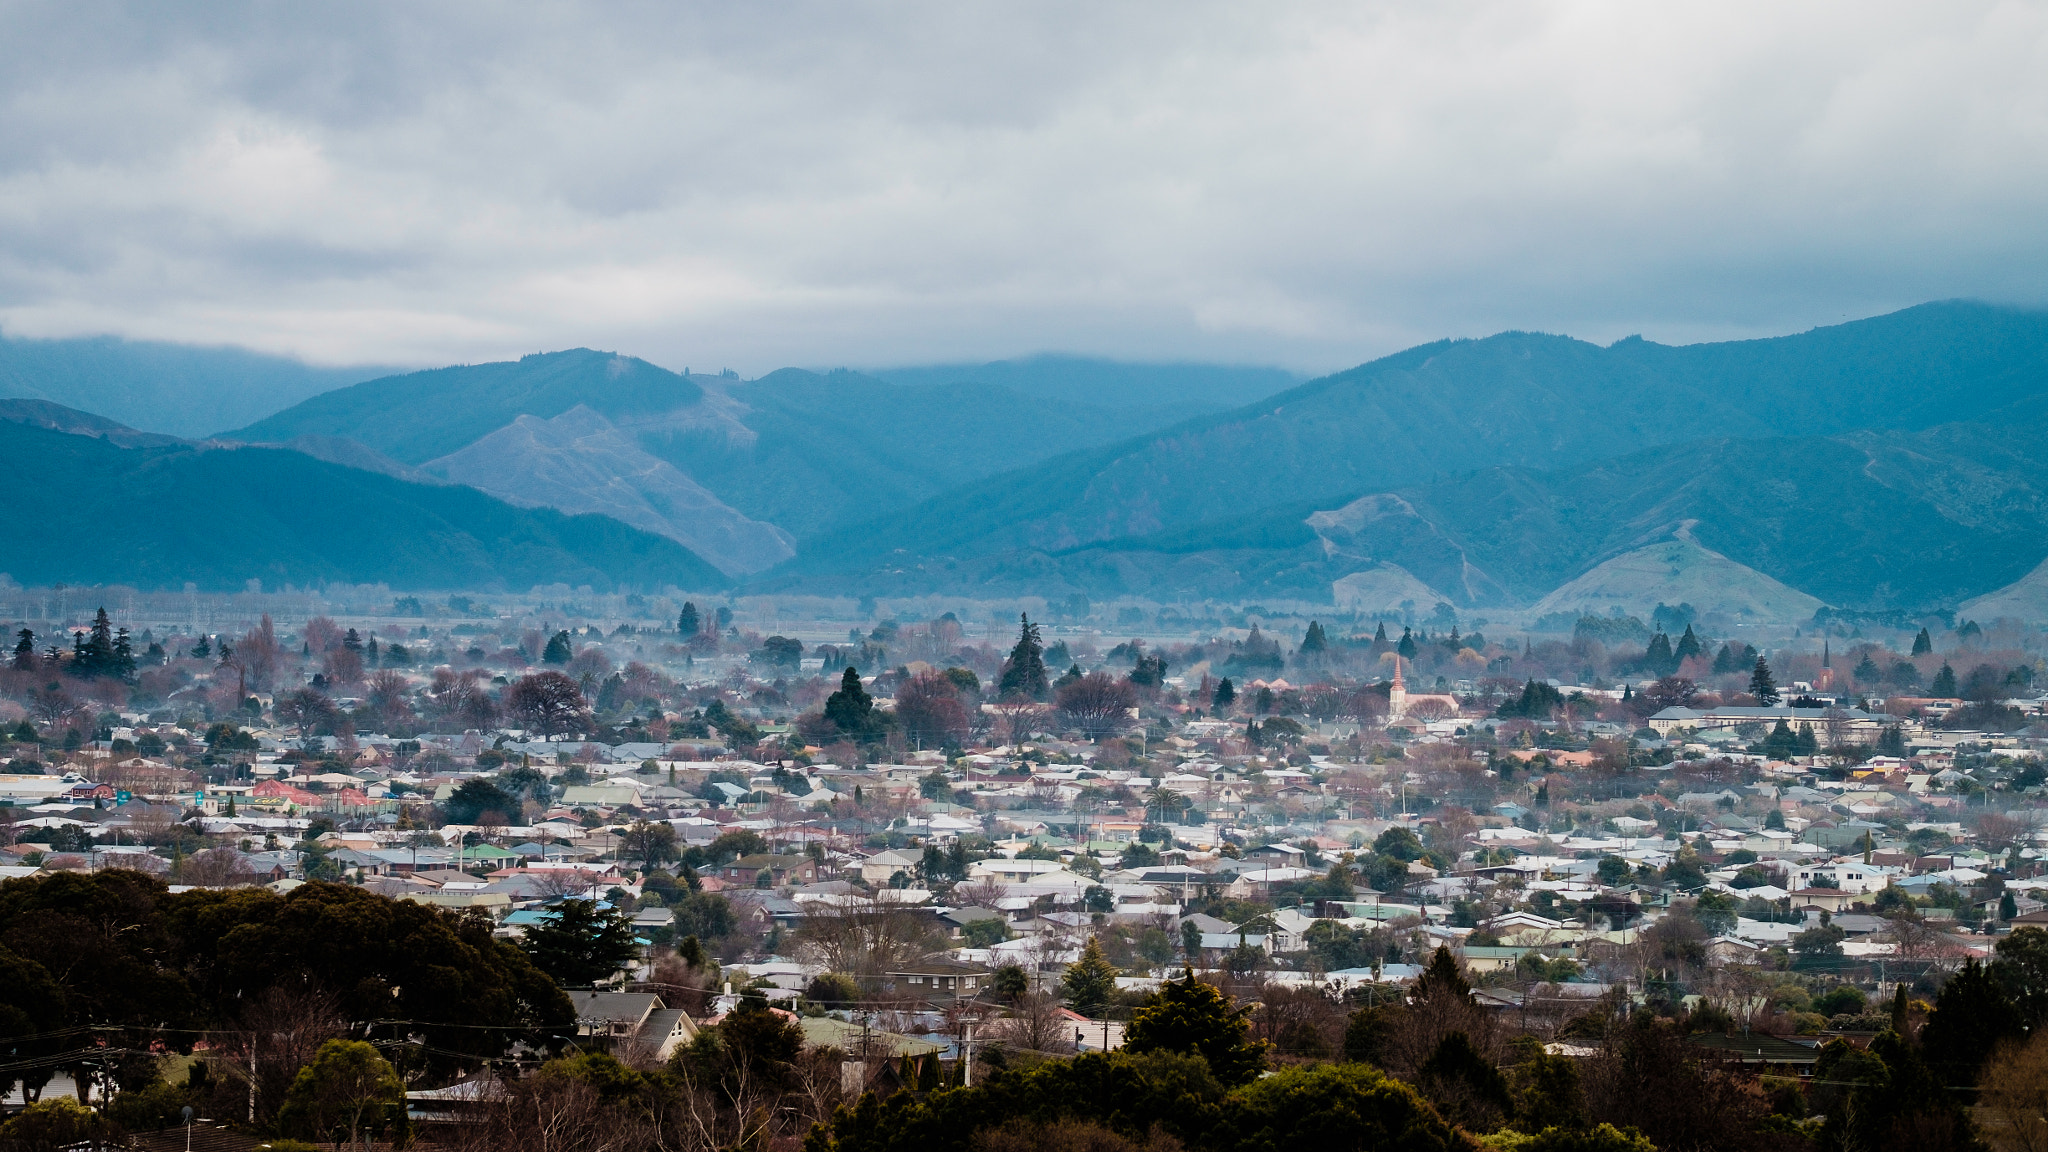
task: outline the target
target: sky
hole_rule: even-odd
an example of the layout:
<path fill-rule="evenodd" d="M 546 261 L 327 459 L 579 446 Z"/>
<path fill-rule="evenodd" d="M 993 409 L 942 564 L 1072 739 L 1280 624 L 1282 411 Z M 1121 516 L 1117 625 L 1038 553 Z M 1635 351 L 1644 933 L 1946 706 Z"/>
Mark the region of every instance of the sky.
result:
<path fill-rule="evenodd" d="M 1520 329 L 1683 342 L 1789 332 L 1951 296 L 2048 305 L 2048 3 L 1940 3 L 1174 3 L 382 4 L 120 4 L 0 3 L 0 331 L 19 337 L 97 334 L 245 346 L 326 363 L 443 364 L 584 344 L 702 371 L 955 362 L 1047 351 L 1336 369 L 1426 340 Z"/>

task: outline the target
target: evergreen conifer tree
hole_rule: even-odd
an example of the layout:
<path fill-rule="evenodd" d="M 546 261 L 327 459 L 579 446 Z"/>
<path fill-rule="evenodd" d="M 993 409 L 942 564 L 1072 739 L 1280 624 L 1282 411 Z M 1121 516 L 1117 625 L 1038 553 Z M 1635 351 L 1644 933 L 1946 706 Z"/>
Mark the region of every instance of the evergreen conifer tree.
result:
<path fill-rule="evenodd" d="M 1888 725 L 1881 730 L 1877 739 L 1875 749 L 1878 754 L 1890 756 L 1904 756 L 1906 752 L 1902 728 L 1898 725 Z"/>
<path fill-rule="evenodd" d="M 1681 663 L 1686 660 L 1702 654 L 1702 646 L 1691 624 L 1688 624 L 1674 651 L 1675 659 Z"/>
<path fill-rule="evenodd" d="M 1776 705 L 1781 698 L 1772 673 L 1765 659 L 1759 654 L 1753 667 L 1750 685 L 1750 694 L 1755 697 L 1760 705 L 1766 707 Z"/>
<path fill-rule="evenodd" d="M 1219 682 L 1212 696 L 1212 707 L 1215 714 L 1220 717 L 1226 714 L 1233 706 L 1236 695 L 1235 687 L 1231 679 L 1227 677 Z"/>
<path fill-rule="evenodd" d="M 686 639 L 696 635 L 701 629 L 701 618 L 696 605 L 692 602 L 686 601 L 681 610 L 678 620 L 678 633 Z"/>
<path fill-rule="evenodd" d="M 865 690 L 857 670 L 850 666 L 844 670 L 840 688 L 826 699 L 823 715 L 843 733 L 855 738 L 869 734 L 874 725 L 873 701 Z"/>
<path fill-rule="evenodd" d="M 1939 698 L 1954 698 L 1957 694 L 1957 685 L 1955 673 L 1949 663 L 1945 661 L 1931 684 L 1930 691 L 1933 696 Z"/>
<path fill-rule="evenodd" d="M 1715 675 L 1722 675 L 1737 671 L 1739 667 L 1738 659 L 1730 643 L 1724 643 L 1713 663 L 1712 670 Z"/>
<path fill-rule="evenodd" d="M 1910 654 L 1915 657 L 1932 653 L 1932 644 L 1931 637 L 1927 628 L 1923 627 L 1916 636 Z"/>
<path fill-rule="evenodd" d="M 544 663 L 555 664 L 566 664 L 574 657 L 573 649 L 568 632 L 563 630 L 557 632 L 546 644 L 542 658 Z"/>
<path fill-rule="evenodd" d="M 19 671 L 32 671 L 36 670 L 35 647 L 35 635 L 32 630 L 25 627 L 18 632 L 18 639 L 15 647 L 12 666 Z"/>
<path fill-rule="evenodd" d="M 1385 629 L 1384 620 L 1377 622 L 1373 643 L 1375 652 L 1384 650 L 1384 646 L 1388 643 Z"/>
<path fill-rule="evenodd" d="M 1410 630 L 1404 627 L 1404 633 L 1397 647 L 1398 654 L 1405 659 L 1412 659 L 1419 653 L 1419 648 Z"/>
<path fill-rule="evenodd" d="M 1027 615 L 1020 614 L 1020 632 L 1018 640 L 1000 673 L 997 696 L 1006 699 L 1024 698 L 1042 701 L 1049 695 L 1049 680 L 1043 657 L 1044 651 L 1039 628 L 1030 622 Z"/>
<path fill-rule="evenodd" d="M 1084 1015 L 1098 1012 L 1108 1004 L 1116 990 L 1117 969 L 1107 961 L 1096 938 L 1091 936 L 1077 961 L 1068 968 L 1062 979 L 1062 994 L 1071 1007 Z"/>
<path fill-rule="evenodd" d="M 73 670 L 75 674 L 87 677 L 115 675 L 116 660 L 111 622 L 103 606 L 98 610 L 88 638 L 81 647 Z"/>
<path fill-rule="evenodd" d="M 1320 655 L 1327 650 L 1327 639 L 1325 631 L 1318 621 L 1312 620 L 1306 631 L 1299 649 L 1300 654 L 1304 656 Z"/>
<path fill-rule="evenodd" d="M 1796 755 L 1812 756 L 1819 753 L 1818 738 L 1812 725 L 1806 724 L 1798 728 L 1797 739 L 1794 751 Z"/>
<path fill-rule="evenodd" d="M 1648 670 L 1660 676 L 1667 675 L 1676 670 L 1677 663 L 1668 636 L 1659 631 L 1651 640 L 1644 655 L 1644 664 Z"/>

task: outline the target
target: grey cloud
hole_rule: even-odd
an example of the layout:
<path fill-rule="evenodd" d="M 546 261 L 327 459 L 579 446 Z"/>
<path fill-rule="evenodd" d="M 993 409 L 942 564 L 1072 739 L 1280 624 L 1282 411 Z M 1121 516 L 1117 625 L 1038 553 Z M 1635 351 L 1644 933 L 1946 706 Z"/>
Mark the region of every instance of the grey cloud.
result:
<path fill-rule="evenodd" d="M 1560 3 L 1329 5 L 43 5 L 0 8 L 0 37 L 30 49 L 0 75 L 0 327 L 32 335 L 98 332 L 250 345 L 331 360 L 446 362 L 577 344 L 617 347 L 680 367 L 885 363 L 1071 349 L 1137 357 L 1215 357 L 1334 368 L 1420 339 L 1516 327 L 1679 340 L 1789 330 L 1940 296 L 2045 299 L 2048 13 L 2039 5 L 1616 6 Z"/>

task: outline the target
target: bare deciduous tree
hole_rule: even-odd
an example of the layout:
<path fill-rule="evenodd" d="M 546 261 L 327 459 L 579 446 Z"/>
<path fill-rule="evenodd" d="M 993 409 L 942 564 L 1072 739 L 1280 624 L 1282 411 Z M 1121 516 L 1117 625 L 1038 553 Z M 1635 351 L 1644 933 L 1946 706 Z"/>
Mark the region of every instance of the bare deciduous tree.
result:
<path fill-rule="evenodd" d="M 1098 739 L 1119 730 L 1129 722 L 1129 710 L 1137 704 L 1136 690 L 1126 681 L 1120 681 L 1098 670 L 1057 689 L 1055 703 L 1062 720 L 1091 738 Z"/>
<path fill-rule="evenodd" d="M 869 982 L 879 980 L 885 973 L 915 961 L 944 946 L 928 918 L 910 907 L 882 898 L 869 898 L 838 906 L 813 904 L 795 934 L 799 951 L 835 971 Z"/>
<path fill-rule="evenodd" d="M 2029 1042 L 2001 1047 L 1986 1064 L 1980 1081 L 1979 1116 L 1981 1134 L 1998 1152 L 2048 1152 L 2048 1032 L 2037 1032 Z"/>
<path fill-rule="evenodd" d="M 255 882 L 255 874 L 240 853 L 230 848 L 214 848 L 200 851 L 182 861 L 177 868 L 177 879 L 179 883 L 203 887 L 228 887 L 245 886 Z"/>
<path fill-rule="evenodd" d="M 259 1124 L 273 1120 L 300 1068 L 311 1063 L 323 1042 L 347 1035 L 348 1025 L 337 998 L 310 981 L 300 980 L 274 986 L 254 995 L 238 1016 L 237 1030 L 225 1036 L 227 1051 L 218 1072 L 247 1082 L 253 1062 L 255 1080 L 253 1107 Z"/>
<path fill-rule="evenodd" d="M 986 1025 L 986 1036 L 1015 1049 L 1050 1054 L 1071 1054 L 1075 1049 L 1071 1027 L 1061 1011 L 1058 997 L 1048 992 L 1027 992 L 1016 1000 L 1009 1014 Z"/>

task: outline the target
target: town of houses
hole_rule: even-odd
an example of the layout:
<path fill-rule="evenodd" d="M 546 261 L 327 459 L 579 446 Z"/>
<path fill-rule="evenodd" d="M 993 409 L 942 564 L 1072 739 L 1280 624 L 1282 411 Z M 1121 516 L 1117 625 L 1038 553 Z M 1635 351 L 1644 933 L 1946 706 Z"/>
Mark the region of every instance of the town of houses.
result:
<path fill-rule="evenodd" d="M 2048 924 L 2048 804 L 2031 680 L 1975 702 L 1952 689 L 1962 654 L 1937 653 L 1949 695 L 1854 691 L 1832 650 L 1773 700 L 1740 693 L 1766 663 L 1746 656 L 1716 700 L 1705 674 L 1679 702 L 1643 709 L 1644 694 L 1673 691 L 1680 667 L 1578 678 L 1481 674 L 1537 658 L 1529 642 L 1472 649 L 1427 633 L 1358 635 L 1332 657 L 1248 638 L 1113 652 L 1059 637 L 1037 690 L 1005 698 L 996 686 L 1021 657 L 1004 637 L 976 648 L 936 621 L 837 643 L 588 625 L 473 645 L 452 663 L 370 658 L 380 633 L 322 622 L 276 639 L 177 636 L 119 692 L 72 684 L 69 711 L 37 706 L 64 659 L 32 655 L 0 778 L 0 879 L 131 870 L 184 889 L 338 884 L 487 921 L 512 942 L 578 900 L 630 923 L 637 954 L 576 997 L 584 1033 L 665 1056 L 750 993 L 791 1014 L 820 1047 L 887 1039 L 890 1054 L 965 1058 L 961 1005 L 988 1003 L 982 1037 L 1004 1034 L 1001 987 L 1059 991 L 1076 965 L 1108 960 L 1117 997 L 1066 1008 L 1050 1043 L 1069 1051 L 1117 1047 L 1131 1003 L 1185 970 L 1212 973 L 1246 1003 L 1312 994 L 1338 1006 L 1413 982 L 1440 951 L 1454 957 L 1487 1008 L 1547 1036 L 1597 1003 L 1715 1009 L 1735 1032 L 1771 1037 L 1773 1067 L 1806 1074 L 1830 1037 L 1868 1038 L 1895 991 L 1931 999 L 1947 977 L 2015 930 Z M 577 693 L 568 725 L 550 733 L 509 703 L 521 683 L 556 668 Z M 849 959 L 830 933 L 867 915 L 905 919 L 916 948 Z M 687 939 L 719 976 L 685 996 L 661 966 Z M 263 642 L 278 650 L 260 690 L 215 651 Z M 1269 1033 L 1276 1046 L 1341 1047 L 1341 1013 L 1306 1032 Z M 381 646 L 450 649 L 462 639 L 391 624 Z M 2018 722 L 1980 729 L 1943 723 L 1968 707 L 2001 709 Z M 859 991 L 843 1004 L 819 996 L 837 974 Z M 865 707 L 871 732 L 823 722 Z M 1078 698 L 1085 681 L 1110 695 L 1107 711 Z M 893 642 L 915 660 L 856 651 Z"/>

